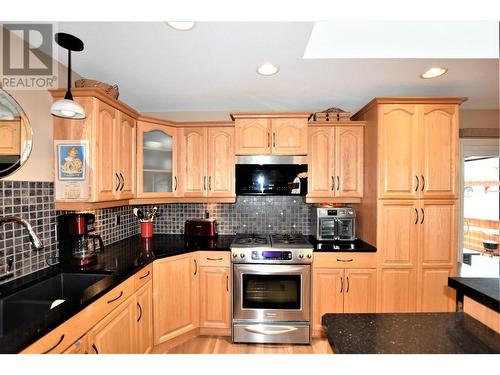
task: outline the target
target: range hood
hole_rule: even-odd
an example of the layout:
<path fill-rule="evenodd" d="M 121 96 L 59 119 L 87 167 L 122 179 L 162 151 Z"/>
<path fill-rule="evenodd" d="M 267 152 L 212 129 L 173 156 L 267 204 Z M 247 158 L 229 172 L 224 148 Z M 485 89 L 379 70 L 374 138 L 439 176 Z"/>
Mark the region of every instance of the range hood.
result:
<path fill-rule="evenodd" d="M 236 195 L 283 196 L 305 196 L 307 193 L 307 156 L 301 156 L 261 155 L 254 155 L 250 156 L 236 156 Z"/>

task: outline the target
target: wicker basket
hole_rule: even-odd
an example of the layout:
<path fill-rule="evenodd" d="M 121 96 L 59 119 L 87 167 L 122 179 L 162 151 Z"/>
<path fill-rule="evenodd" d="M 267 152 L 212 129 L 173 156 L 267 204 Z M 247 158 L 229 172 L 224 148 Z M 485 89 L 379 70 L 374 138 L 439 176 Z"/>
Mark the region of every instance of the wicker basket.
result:
<path fill-rule="evenodd" d="M 96 87 L 102 89 L 108 95 L 114 98 L 114 99 L 118 99 L 119 94 L 118 85 L 110 85 L 106 83 L 100 81 L 94 80 L 85 79 L 82 79 L 75 81 L 75 87 L 79 88 L 90 87 Z"/>
<path fill-rule="evenodd" d="M 333 121 L 331 122 L 340 121 L 350 121 L 351 113 L 338 108 L 333 107 L 326 110 L 320 112 L 316 112 L 311 115 L 310 120 L 322 122 L 327 121 Z"/>

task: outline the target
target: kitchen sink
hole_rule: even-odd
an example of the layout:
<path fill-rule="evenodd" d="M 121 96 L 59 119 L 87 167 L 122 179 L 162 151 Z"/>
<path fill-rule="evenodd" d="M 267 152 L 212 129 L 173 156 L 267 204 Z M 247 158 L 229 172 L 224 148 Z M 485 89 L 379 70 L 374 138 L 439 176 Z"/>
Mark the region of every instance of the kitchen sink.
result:
<path fill-rule="evenodd" d="M 109 273 L 61 273 L 0 299 L 0 335 L 5 333 L 10 327 L 18 327 L 23 324 L 42 318 L 53 308 L 67 300 L 72 300 L 80 298 L 86 289 L 109 275 Z"/>

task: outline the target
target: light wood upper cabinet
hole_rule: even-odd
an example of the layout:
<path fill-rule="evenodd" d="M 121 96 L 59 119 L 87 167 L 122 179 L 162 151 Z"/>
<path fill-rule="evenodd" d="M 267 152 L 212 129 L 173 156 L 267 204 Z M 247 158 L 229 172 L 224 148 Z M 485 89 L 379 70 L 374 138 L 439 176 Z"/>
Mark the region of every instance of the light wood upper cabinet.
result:
<path fill-rule="evenodd" d="M 177 128 L 160 124 L 144 121 L 139 121 L 137 132 L 137 196 L 141 198 L 156 197 L 173 197 L 179 195 L 180 187 L 180 179 L 178 175 L 178 164 L 179 157 L 178 136 L 178 132 Z"/>
<path fill-rule="evenodd" d="M 213 197 L 229 197 L 235 195 L 235 165 L 234 142 L 234 128 L 230 127 L 216 127 L 208 129 L 208 168 L 207 172 L 208 176 L 208 196 Z"/>
<path fill-rule="evenodd" d="M 458 106 L 454 105 L 446 105 L 424 105 L 419 108 L 420 119 L 421 159 L 421 196 L 424 198 L 457 198 L 458 162 L 458 141 L 459 137 L 458 120 Z"/>
<path fill-rule="evenodd" d="M 312 328 L 317 331 L 322 329 L 321 317 L 326 313 L 343 313 L 343 283 L 344 269 L 323 268 L 313 268 L 312 291 L 313 296 L 312 309 Z"/>
<path fill-rule="evenodd" d="M 136 120 L 133 118 L 121 112 L 118 112 L 118 125 L 116 141 L 118 143 L 116 146 L 116 154 L 117 172 L 121 180 L 121 185 L 118 190 L 117 193 L 119 199 L 129 199 L 135 197 L 136 187 Z"/>
<path fill-rule="evenodd" d="M 137 291 L 136 295 L 137 317 L 134 322 L 137 326 L 137 336 L 136 334 L 137 345 L 136 352 L 140 354 L 146 354 L 151 352 L 153 348 L 153 300 L 152 296 L 153 292 L 152 287 L 152 282 L 150 281 Z"/>
<path fill-rule="evenodd" d="M 335 190 L 335 196 L 340 197 L 363 197 L 363 126 L 340 126 L 335 128 L 335 159 L 334 173 L 336 181 Z"/>
<path fill-rule="evenodd" d="M 130 298 L 124 302 L 92 329 L 89 333 L 90 353 L 95 354 L 132 354 L 136 352 L 135 337 L 136 329 L 134 317 L 136 316 L 136 307 L 134 298 Z"/>
<path fill-rule="evenodd" d="M 0 155 L 20 155 L 21 149 L 21 123 L 19 119 L 15 120 L 6 120 L 0 121 Z"/>
<path fill-rule="evenodd" d="M 234 146 L 234 129 L 230 127 L 201 127 L 199 128 L 184 128 L 182 131 L 182 144 L 181 148 L 182 162 L 182 171 L 181 175 L 184 195 L 186 197 L 235 197 L 234 175 L 235 171 Z"/>
<path fill-rule="evenodd" d="M 344 313 L 364 313 L 375 312 L 376 306 L 376 269 L 345 269 L 344 280 L 345 280 L 344 297 Z"/>
<path fill-rule="evenodd" d="M 419 131 L 418 133 L 418 118 L 416 106 L 411 104 L 400 104 L 396 105 L 385 105 L 381 106 L 379 114 L 380 121 L 379 130 L 379 198 L 414 198 L 418 196 L 418 156 L 417 152 Z"/>
<path fill-rule="evenodd" d="M 198 327 L 199 321 L 199 268 L 195 253 L 191 253 L 154 261 L 153 269 L 153 280 L 154 338 L 155 345 L 165 342 L 177 336 L 190 331 Z"/>
<path fill-rule="evenodd" d="M 310 127 L 308 134 L 309 145 L 308 166 L 308 198 L 324 198 L 328 197 L 353 198 L 359 198 L 363 196 L 363 126 L 326 126 L 324 127 Z"/>
<path fill-rule="evenodd" d="M 301 118 L 297 119 L 293 118 L 277 118 L 271 120 L 272 142 L 272 154 L 281 155 L 307 155 L 308 148 L 307 141 L 307 118 Z"/>
<path fill-rule="evenodd" d="M 309 115 L 308 113 L 293 113 L 289 114 L 231 114 L 235 121 L 235 151 L 236 155 L 307 155 L 308 147 L 307 137 L 308 129 L 307 119 Z"/>
<path fill-rule="evenodd" d="M 235 124 L 235 151 L 237 155 L 258 155 L 271 153 L 271 136 L 270 132 L 271 128 L 271 123 L 270 119 L 262 118 L 252 118 L 250 119 L 236 119 Z"/>
<path fill-rule="evenodd" d="M 218 267 L 202 266 L 200 269 L 200 327 L 207 328 L 227 329 L 231 328 L 231 317 L 230 268 L 228 267 Z"/>

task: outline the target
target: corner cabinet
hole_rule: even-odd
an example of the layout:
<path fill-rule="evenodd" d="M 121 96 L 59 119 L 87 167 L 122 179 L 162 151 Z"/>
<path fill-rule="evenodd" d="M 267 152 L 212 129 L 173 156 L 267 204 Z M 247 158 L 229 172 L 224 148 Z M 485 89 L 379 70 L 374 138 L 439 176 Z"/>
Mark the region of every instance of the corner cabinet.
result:
<path fill-rule="evenodd" d="M 162 197 L 170 197 L 177 196 L 179 192 L 178 161 L 178 131 L 175 127 L 144 121 L 139 121 L 137 128 L 137 197 L 141 198 Z"/>
<path fill-rule="evenodd" d="M 184 197 L 204 197 L 235 198 L 235 184 L 234 180 L 235 170 L 234 141 L 234 128 L 230 127 L 214 127 L 195 127 L 183 128 L 181 131 L 181 146 L 182 184 Z"/>
<path fill-rule="evenodd" d="M 308 193 L 306 199 L 323 198 L 361 198 L 363 194 L 363 124 L 355 126 L 342 125 L 332 126 L 311 126 L 308 135 L 309 148 Z"/>
<path fill-rule="evenodd" d="M 280 114 L 250 113 L 235 113 L 230 115 L 235 121 L 235 155 L 307 155 L 308 148 L 307 139 L 308 124 L 307 119 L 311 113 L 299 113 Z"/>

